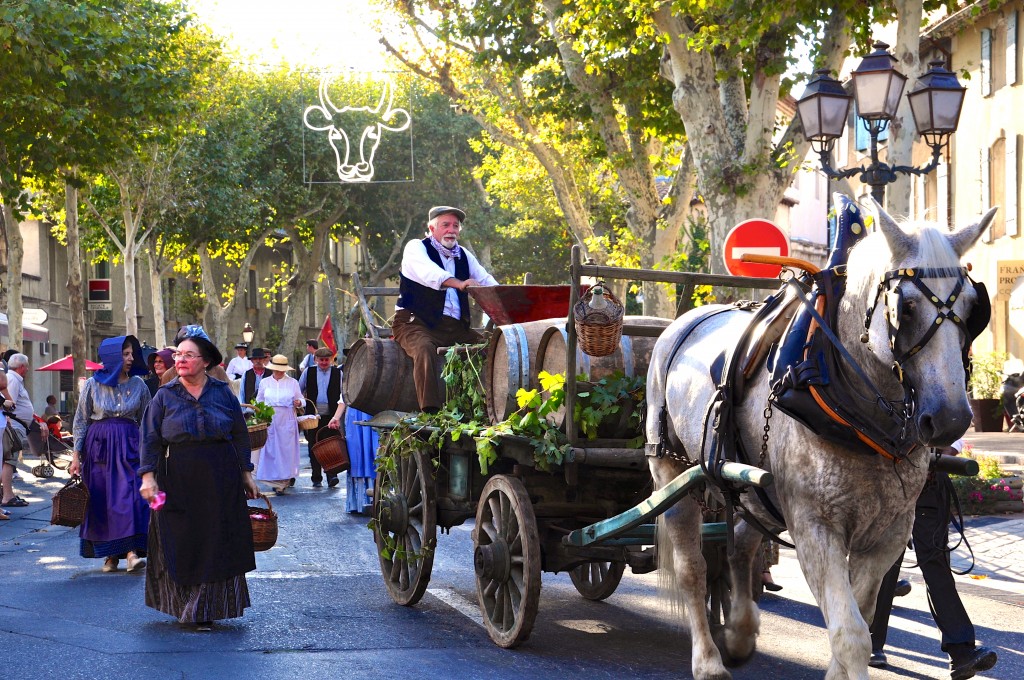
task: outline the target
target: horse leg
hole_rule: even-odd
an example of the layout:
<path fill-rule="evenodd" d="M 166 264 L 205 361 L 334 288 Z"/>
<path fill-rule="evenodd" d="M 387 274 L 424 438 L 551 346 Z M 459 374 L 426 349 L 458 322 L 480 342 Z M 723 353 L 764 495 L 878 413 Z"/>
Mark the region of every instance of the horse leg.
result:
<path fill-rule="evenodd" d="M 761 550 L 762 535 L 744 522 L 738 526 L 735 533 L 735 551 L 729 563 L 731 580 L 730 611 L 726 623 L 724 640 L 719 646 L 725 657 L 725 664 L 736 667 L 745 663 L 751 658 L 755 651 L 760 622 L 759 609 L 753 599 L 754 562 Z"/>
<path fill-rule="evenodd" d="M 664 568 L 674 568 L 673 594 L 684 607 L 691 639 L 691 670 L 695 680 L 731 680 L 731 674 L 726 670 L 719 652 L 712 637 L 706 611 L 706 566 L 701 550 L 701 512 L 694 497 L 688 496 L 662 515 L 658 522 L 658 548 L 661 555 L 671 553 L 671 557 L 660 564 Z"/>
<path fill-rule="evenodd" d="M 879 589 L 884 576 L 893 565 L 895 558 L 891 561 L 887 560 L 889 552 L 876 550 L 869 553 L 852 553 L 850 557 L 850 565 L 853 593 L 858 603 L 859 610 L 864 620 L 870 623 L 874 619 Z"/>
<path fill-rule="evenodd" d="M 816 527 L 793 537 L 804 576 L 824 616 L 832 654 L 832 659 L 826 674 L 826 680 L 868 680 L 868 664 L 871 648 L 869 628 L 861 612 L 851 584 L 850 570 L 845 547 L 839 536 L 827 530 L 824 523 L 815 519 L 799 523 Z"/>

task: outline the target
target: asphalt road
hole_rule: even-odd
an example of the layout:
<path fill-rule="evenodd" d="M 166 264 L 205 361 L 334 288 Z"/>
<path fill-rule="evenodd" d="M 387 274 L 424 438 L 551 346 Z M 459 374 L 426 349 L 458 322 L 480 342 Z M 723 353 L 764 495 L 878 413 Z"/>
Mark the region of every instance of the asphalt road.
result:
<path fill-rule="evenodd" d="M 627 573 L 618 591 L 603 603 L 579 598 L 567 575 L 544 574 L 539 615 L 531 638 L 517 650 L 505 651 L 492 645 L 479 621 L 472 567 L 472 546 L 468 524 L 440 537 L 430 588 L 420 604 L 410 609 L 392 604 L 383 587 L 367 518 L 346 513 L 341 489 L 312 489 L 306 476 L 289 496 L 271 497 L 281 521 L 281 537 L 275 549 L 257 555 L 258 569 L 249 580 L 254 605 L 243 618 L 219 625 L 210 633 L 193 632 L 143 605 L 143 575 L 100 572 L 101 561 L 78 558 L 77 530 L 49 526 L 49 497 L 61 481 L 35 479 L 24 473 L 18 489 L 33 505 L 15 511 L 16 521 L 0 523 L 0 675 L 6 680 L 50 676 L 62 678 L 385 678 L 689 678 L 689 647 L 685 632 L 658 600 L 655 575 L 635 576 Z M 785 590 L 763 597 L 759 652 L 733 677 L 752 680 L 822 678 L 828 662 L 827 642 L 819 614 L 799 573 L 793 552 L 784 549 L 774 576 Z M 979 640 L 998 649 L 1001 662 L 984 678 L 1024 678 L 1022 639 L 1024 583 L 975 581 L 960 578 L 960 590 L 977 627 Z M 948 678 L 948 667 L 930 617 L 919 572 L 906 572 L 915 584 L 912 594 L 897 601 L 890 634 L 890 670 L 871 670 L 871 678 Z"/>

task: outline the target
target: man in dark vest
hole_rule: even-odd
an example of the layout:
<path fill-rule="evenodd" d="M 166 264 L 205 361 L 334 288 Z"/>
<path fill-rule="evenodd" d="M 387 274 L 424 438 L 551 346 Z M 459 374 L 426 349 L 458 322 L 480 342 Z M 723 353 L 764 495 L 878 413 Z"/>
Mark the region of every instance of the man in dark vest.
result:
<path fill-rule="evenodd" d="M 270 372 L 265 369 L 268 358 L 266 350 L 262 348 L 254 348 L 250 357 L 253 367 L 243 374 L 241 394 L 243 403 L 251 404 L 256 397 L 260 381 L 265 378 L 270 377 Z"/>
<path fill-rule="evenodd" d="M 322 429 L 326 428 L 331 417 L 335 412 L 341 399 L 341 370 L 333 364 L 333 352 L 326 347 L 317 349 L 313 355 L 315 363 L 302 372 L 299 378 L 299 387 L 307 399 L 305 414 L 310 415 L 315 413 L 321 416 L 318 428 L 304 431 L 309 448 L 309 455 L 311 467 L 311 480 L 314 487 L 321 487 L 323 479 L 323 470 L 312 450 L 312 446 L 317 440 L 316 436 Z M 338 485 L 339 481 L 337 474 L 328 474 L 328 485 L 332 488 Z"/>
<path fill-rule="evenodd" d="M 411 241 L 404 248 L 400 280 L 400 294 L 392 327 L 394 339 L 413 360 L 414 370 L 413 376 L 420 408 L 427 412 L 437 412 L 443 405 L 443 397 L 438 381 L 439 361 L 436 348 L 459 343 L 479 343 L 483 338 L 470 327 L 467 286 L 497 286 L 497 281 L 484 269 L 473 255 L 459 245 L 458 241 L 465 215 L 463 210 L 448 205 L 430 208 L 428 215 L 428 237 Z"/>

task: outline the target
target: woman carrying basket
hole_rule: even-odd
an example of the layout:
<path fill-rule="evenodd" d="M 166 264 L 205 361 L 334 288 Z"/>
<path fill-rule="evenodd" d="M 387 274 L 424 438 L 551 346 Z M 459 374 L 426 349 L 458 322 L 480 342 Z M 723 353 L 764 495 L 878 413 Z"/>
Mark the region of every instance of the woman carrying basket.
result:
<path fill-rule="evenodd" d="M 200 326 L 187 326 L 178 334 L 182 338 L 173 357 L 178 376 L 157 392 L 142 423 L 141 495 L 159 504 L 158 492 L 165 492 L 166 504 L 152 514 L 149 537 L 150 554 L 145 589 L 146 604 L 200 630 L 211 630 L 213 620 L 241 617 L 250 603 L 245 573 L 255 569 L 252 532 L 245 499 L 258 497 L 259 491 L 251 472 L 249 435 L 239 403 L 226 383 L 207 374 L 208 367 L 219 364 L 223 357 Z"/>
<path fill-rule="evenodd" d="M 277 353 L 266 366 L 272 371 L 272 379 L 264 379 L 260 381 L 256 399 L 273 407 L 274 415 L 267 432 L 267 442 L 263 448 L 256 477 L 270 485 L 281 495 L 294 481 L 298 474 L 300 449 L 298 439 L 298 423 L 295 409 L 304 406 L 305 402 L 297 380 L 285 374 L 295 369 L 288 365 L 287 357 Z"/>
<path fill-rule="evenodd" d="M 89 491 L 90 501 L 80 531 L 80 555 L 87 558 L 105 558 L 102 571 L 116 572 L 119 559 L 125 557 L 129 573 L 145 566 L 149 509 L 136 486 L 136 476 L 140 461 L 140 439 L 139 424 L 150 401 L 150 392 L 140 376 L 149 373 L 141 361 L 141 345 L 134 336 L 119 336 L 101 341 L 97 354 L 104 367 L 85 382 L 74 418 L 74 450 L 69 473 L 81 475 Z"/>

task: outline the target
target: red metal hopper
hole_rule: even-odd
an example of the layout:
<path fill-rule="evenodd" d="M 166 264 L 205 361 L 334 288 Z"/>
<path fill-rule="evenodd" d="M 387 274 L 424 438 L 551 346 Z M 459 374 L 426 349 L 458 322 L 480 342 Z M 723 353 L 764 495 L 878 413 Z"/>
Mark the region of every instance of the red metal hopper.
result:
<path fill-rule="evenodd" d="M 500 285 L 487 287 L 468 287 L 467 292 L 488 315 L 496 325 L 505 325 L 558 317 L 567 317 L 571 287 L 567 285 Z"/>

